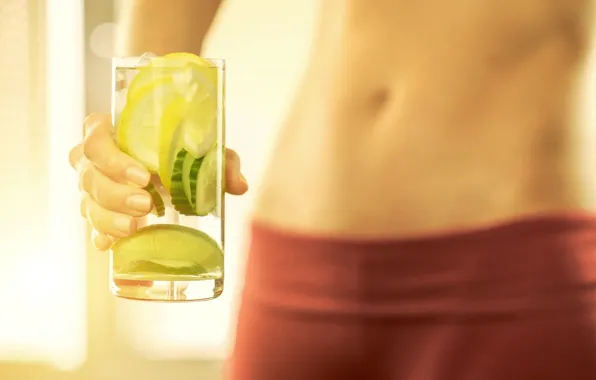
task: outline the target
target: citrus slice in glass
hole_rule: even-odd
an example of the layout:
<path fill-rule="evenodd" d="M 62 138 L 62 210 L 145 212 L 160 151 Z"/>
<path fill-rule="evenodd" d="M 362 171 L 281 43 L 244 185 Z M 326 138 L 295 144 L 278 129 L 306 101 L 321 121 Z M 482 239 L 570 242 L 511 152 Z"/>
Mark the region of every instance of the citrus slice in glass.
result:
<path fill-rule="evenodd" d="M 173 53 L 160 57 L 153 57 L 148 65 L 140 67 L 138 72 L 131 82 L 128 91 L 127 99 L 132 99 L 136 97 L 141 88 L 162 77 L 167 77 L 172 78 L 172 75 L 177 72 L 180 73 L 183 69 L 187 68 L 190 63 L 198 67 L 211 68 L 215 67 L 209 60 L 202 58 L 190 53 Z M 210 70 L 212 76 L 217 75 L 217 71 Z M 210 79 L 215 84 L 217 80 L 217 76 Z"/>
<path fill-rule="evenodd" d="M 121 150 L 137 159 L 147 167 L 152 173 L 157 173 L 159 164 L 158 153 L 158 131 L 164 110 L 169 103 L 180 96 L 170 79 L 162 77 L 141 88 L 135 98 L 127 101 L 119 120 L 116 130 L 116 138 L 118 145 Z"/>
<path fill-rule="evenodd" d="M 158 224 L 141 228 L 131 236 L 117 240 L 111 247 L 114 261 L 113 266 L 118 269 L 118 274 L 124 275 L 133 274 L 139 278 L 158 280 L 160 275 L 174 275 L 197 276 L 207 273 L 216 273 L 222 271 L 224 262 L 223 252 L 218 243 L 206 233 L 195 229 L 178 225 Z"/>
<path fill-rule="evenodd" d="M 200 158 L 206 155 L 215 144 L 217 140 L 216 109 L 216 99 L 205 92 L 205 88 L 196 82 L 192 82 L 189 86 L 186 94 L 173 100 L 164 111 L 159 128 L 158 143 L 159 173 L 162 183 L 167 190 L 171 191 L 171 180 L 177 155 L 183 149 L 195 158 Z"/>

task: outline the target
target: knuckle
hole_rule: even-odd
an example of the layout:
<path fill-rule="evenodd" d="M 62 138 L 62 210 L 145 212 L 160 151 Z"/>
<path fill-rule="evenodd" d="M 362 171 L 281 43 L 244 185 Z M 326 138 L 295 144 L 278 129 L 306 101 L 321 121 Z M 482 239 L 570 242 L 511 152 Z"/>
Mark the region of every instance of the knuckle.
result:
<path fill-rule="evenodd" d="M 119 192 L 115 191 L 114 190 L 109 181 L 97 181 L 98 183 L 93 190 L 94 197 L 99 204 L 103 207 L 114 208 L 112 207 L 119 202 L 115 201 L 119 198 Z"/>
<path fill-rule="evenodd" d="M 84 132 L 85 136 L 93 133 L 99 127 L 105 126 L 111 124 L 110 115 L 103 113 L 90 113 L 85 119 L 83 123 L 84 127 Z"/>
<path fill-rule="evenodd" d="M 109 224 L 110 223 L 106 223 L 106 215 L 107 211 L 103 209 L 100 205 L 87 194 L 86 197 L 86 202 L 85 209 L 86 217 L 88 221 L 94 229 L 100 233 L 105 234 L 107 231 Z"/>
<path fill-rule="evenodd" d="M 126 197 L 129 193 L 127 188 L 113 181 L 101 173 L 98 173 L 94 181 L 93 187 L 90 191 L 92 196 L 101 207 L 116 211 L 123 209 L 126 201 Z"/>
<path fill-rule="evenodd" d="M 81 158 L 82 154 L 82 144 L 78 144 L 70 150 L 69 155 L 69 161 L 72 167 L 76 169 L 76 167 L 78 164 Z"/>
<path fill-rule="evenodd" d="M 106 220 L 106 212 L 99 205 L 95 204 L 88 212 L 89 216 L 89 220 L 94 229 L 96 229 L 99 233 L 104 234 L 108 233 L 108 228 L 109 224 Z"/>
<path fill-rule="evenodd" d="M 79 178 L 79 189 L 90 194 L 94 187 L 95 168 L 91 165 L 83 165 L 80 171 Z"/>
<path fill-rule="evenodd" d="M 105 163 L 105 170 L 109 175 L 116 176 L 120 176 L 124 175 L 125 166 L 123 158 L 120 154 L 112 154 L 114 155 L 109 155 Z"/>
<path fill-rule="evenodd" d="M 83 153 L 84 156 L 91 161 L 96 158 L 98 149 L 98 144 L 100 143 L 99 139 L 100 135 L 91 133 L 84 139 L 82 147 Z"/>
<path fill-rule="evenodd" d="M 240 158 L 237 152 L 231 149 L 226 149 L 226 160 L 235 161 L 239 162 L 240 160 Z"/>

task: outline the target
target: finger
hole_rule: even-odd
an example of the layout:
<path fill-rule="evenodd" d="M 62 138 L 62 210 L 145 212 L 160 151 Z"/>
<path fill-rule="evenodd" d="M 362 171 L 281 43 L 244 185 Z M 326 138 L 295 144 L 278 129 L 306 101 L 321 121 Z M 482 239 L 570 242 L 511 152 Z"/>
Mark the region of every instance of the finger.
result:
<path fill-rule="evenodd" d="M 81 212 L 89 221 L 95 230 L 102 234 L 117 238 L 127 236 L 136 230 L 136 222 L 133 217 L 102 208 L 90 195 L 85 193 L 82 200 L 81 207 Z"/>
<path fill-rule="evenodd" d="M 150 194 L 144 190 L 136 187 L 120 184 L 107 177 L 105 174 L 98 170 L 95 166 L 88 164 L 83 167 L 80 173 L 79 188 L 90 195 L 99 205 L 106 209 L 120 213 L 138 217 L 148 214 L 152 208 L 152 202 Z"/>
<path fill-rule="evenodd" d="M 106 235 L 104 235 L 100 233 L 95 230 L 93 230 L 92 235 L 92 240 L 93 244 L 97 250 L 101 251 L 105 251 L 109 249 L 111 246 L 114 240 L 110 237 Z"/>
<path fill-rule="evenodd" d="M 111 115 L 107 113 L 92 113 L 87 116 L 83 122 L 84 130 L 83 136 L 86 137 L 94 128 L 98 127 L 102 128 L 106 125 L 109 125 L 110 132 L 112 133 L 115 129 L 112 124 L 111 119 Z"/>
<path fill-rule="evenodd" d="M 248 191 L 248 184 L 245 178 L 240 171 L 241 167 L 240 163 L 240 159 L 237 153 L 230 149 L 226 149 L 226 159 L 225 166 L 226 170 L 225 177 L 225 188 L 228 193 L 235 195 L 242 195 Z"/>
<path fill-rule="evenodd" d="M 80 164 L 82 160 L 83 156 L 83 145 L 81 144 L 77 144 L 69 153 L 69 160 L 70 164 L 74 169 L 78 171 L 78 167 Z"/>
<path fill-rule="evenodd" d="M 100 170 L 112 179 L 121 183 L 132 183 L 144 188 L 148 183 L 150 178 L 150 172 L 141 164 L 133 158 L 119 150 L 112 136 L 112 128 L 111 121 L 105 115 L 91 116 L 86 119 L 86 127 L 87 133 L 82 148 L 84 156 L 92 162 Z"/>

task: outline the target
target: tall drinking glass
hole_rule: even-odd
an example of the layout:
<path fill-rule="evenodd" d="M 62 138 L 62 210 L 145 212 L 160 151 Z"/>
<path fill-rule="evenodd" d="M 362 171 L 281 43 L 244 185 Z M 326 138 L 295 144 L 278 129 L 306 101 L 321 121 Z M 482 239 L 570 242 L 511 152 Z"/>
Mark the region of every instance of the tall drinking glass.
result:
<path fill-rule="evenodd" d="M 225 61 L 202 58 L 186 53 L 175 53 L 159 57 L 148 54 L 138 57 L 113 59 L 113 81 L 112 110 L 115 138 L 120 149 L 147 167 L 152 174 L 151 183 L 145 188 L 153 199 L 153 210 L 148 216 L 137 220 L 138 230 L 128 237 L 115 241 L 111 248 L 110 280 L 112 293 L 117 296 L 132 299 L 160 301 L 185 301 L 208 300 L 218 297 L 223 291 L 224 269 L 224 168 L 225 146 L 224 101 Z"/>

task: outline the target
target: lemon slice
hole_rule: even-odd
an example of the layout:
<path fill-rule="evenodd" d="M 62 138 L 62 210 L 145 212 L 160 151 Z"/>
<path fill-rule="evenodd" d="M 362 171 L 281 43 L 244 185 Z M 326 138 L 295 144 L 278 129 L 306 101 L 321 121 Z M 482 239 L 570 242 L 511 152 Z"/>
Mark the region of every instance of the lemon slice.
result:
<path fill-rule="evenodd" d="M 161 122 L 159 130 L 159 144 L 158 148 L 159 170 L 159 175 L 163 185 L 166 190 L 171 191 L 171 179 L 176 158 L 183 145 L 184 129 L 187 115 L 191 104 L 182 97 L 178 97 L 169 104 L 164 113 Z"/>
<path fill-rule="evenodd" d="M 159 174 L 166 189 L 171 191 L 171 178 L 176 158 L 180 150 L 184 149 L 195 158 L 200 158 L 206 155 L 215 144 L 217 140 L 217 127 L 215 122 L 216 114 L 214 110 L 216 101 L 211 97 L 204 98 L 201 93 L 197 91 L 200 86 L 194 82 L 189 89 L 189 96 L 181 96 L 172 101 L 164 111 L 159 130 L 159 145 L 158 149 L 159 165 Z"/>
<path fill-rule="evenodd" d="M 203 157 L 215 144 L 218 138 L 217 117 L 218 90 L 217 85 L 217 68 L 205 59 L 186 53 L 174 53 L 161 58 L 154 58 L 149 66 L 143 67 L 131 83 L 128 94 L 127 103 L 120 117 L 117 133 L 117 141 L 122 150 L 141 161 L 151 171 L 160 175 L 164 187 L 169 191 L 173 164 L 177 153 L 183 148 L 196 158 Z"/>
<path fill-rule="evenodd" d="M 217 140 L 217 99 L 213 91 L 197 82 L 194 91 L 194 97 L 185 117 L 183 139 L 183 145 L 185 149 L 195 157 L 198 158 L 205 156 L 215 144 Z"/>
<path fill-rule="evenodd" d="M 189 114 L 185 116 L 184 149 L 197 158 L 204 156 L 213 146 L 217 139 L 218 68 L 209 61 L 189 53 L 174 53 L 152 60 L 151 67 L 157 68 L 164 68 L 164 75 L 169 75 L 180 93 L 194 104 Z"/>
<path fill-rule="evenodd" d="M 158 131 L 165 107 L 180 95 L 169 77 L 162 77 L 143 87 L 134 99 L 128 101 L 122 112 L 118 123 L 116 135 L 117 143 L 121 150 L 136 158 L 152 172 L 157 174 L 159 165 L 158 148 Z"/>
<path fill-rule="evenodd" d="M 162 77 L 168 77 L 172 78 L 173 75 L 180 72 L 191 64 L 197 67 L 214 68 L 213 64 L 205 59 L 189 53 L 172 53 L 161 57 L 152 58 L 151 62 L 146 66 L 140 67 L 139 71 L 132 81 L 128 89 L 127 99 L 133 99 L 137 96 L 139 89 Z M 210 70 L 210 76 L 217 75 L 217 71 Z M 216 84 L 217 76 L 211 79 Z"/>
<path fill-rule="evenodd" d="M 178 275 L 197 275 L 223 271 L 224 257 L 223 252 L 218 243 L 206 233 L 192 228 L 176 225 L 157 224 L 141 228 L 131 236 L 117 240 L 111 247 L 115 267 L 119 268 L 119 273 L 140 273 L 138 272 Z"/>
<path fill-rule="evenodd" d="M 188 63 L 192 63 L 200 66 L 209 67 L 215 66 L 208 60 L 204 58 L 198 56 L 191 53 L 183 52 L 173 53 L 167 54 L 161 58 L 154 59 L 155 65 L 163 65 L 167 66 L 177 63 L 181 65 L 184 65 Z"/>

